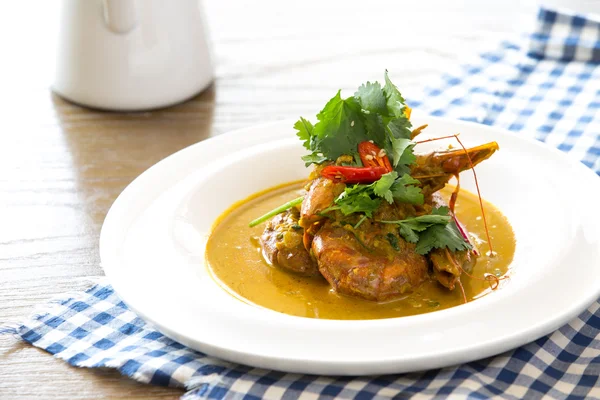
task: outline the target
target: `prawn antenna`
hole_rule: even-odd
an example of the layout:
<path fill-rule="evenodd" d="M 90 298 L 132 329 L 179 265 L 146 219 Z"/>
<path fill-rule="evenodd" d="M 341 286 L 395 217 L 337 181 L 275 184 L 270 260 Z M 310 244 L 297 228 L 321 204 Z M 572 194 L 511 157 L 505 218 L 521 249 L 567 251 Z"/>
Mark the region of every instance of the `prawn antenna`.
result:
<path fill-rule="evenodd" d="M 466 148 L 460 139 L 459 140 L 458 133 L 452 136 L 454 136 L 464 151 L 470 164 L 470 168 L 473 174 L 477 191 L 478 196 L 483 220 L 489 247 L 489 256 L 494 256 L 495 254 L 493 250 L 492 244 L 490 236 L 486 217 L 484 209 L 476 172 L 473 165 L 472 160 Z"/>

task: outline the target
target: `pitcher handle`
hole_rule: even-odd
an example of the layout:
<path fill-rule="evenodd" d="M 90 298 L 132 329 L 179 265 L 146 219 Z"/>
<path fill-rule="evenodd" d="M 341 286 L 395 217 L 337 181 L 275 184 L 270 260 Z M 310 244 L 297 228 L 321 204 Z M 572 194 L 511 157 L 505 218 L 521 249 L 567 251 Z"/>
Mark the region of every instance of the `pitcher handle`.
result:
<path fill-rule="evenodd" d="M 134 0 L 102 0 L 103 6 L 105 23 L 112 32 L 121 34 L 129 32 L 130 30 L 134 28 L 137 22 Z"/>

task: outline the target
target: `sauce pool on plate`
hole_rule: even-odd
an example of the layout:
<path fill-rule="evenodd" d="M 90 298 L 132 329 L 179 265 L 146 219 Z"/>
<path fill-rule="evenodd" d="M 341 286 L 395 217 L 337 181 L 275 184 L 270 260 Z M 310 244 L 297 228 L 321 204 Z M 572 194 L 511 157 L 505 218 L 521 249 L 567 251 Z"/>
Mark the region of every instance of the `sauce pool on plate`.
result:
<path fill-rule="evenodd" d="M 206 251 L 207 266 L 215 280 L 229 293 L 242 301 L 290 315 L 313 318 L 353 320 L 391 318 L 421 314 L 456 306 L 465 303 L 460 289 L 450 291 L 433 280 L 427 280 L 412 293 L 400 299 L 383 303 L 374 302 L 338 294 L 331 287 L 325 279 L 298 276 L 268 264 L 263 257 L 259 239 L 265 224 L 251 228 L 247 226 L 250 221 L 283 203 L 302 195 L 301 183 L 292 183 L 262 192 L 232 206 L 217 222 L 208 240 Z M 457 218 L 466 226 L 481 254 L 470 275 L 481 279 L 473 279 L 462 273 L 461 279 L 468 302 L 491 293 L 490 283 L 482 279 L 486 272 L 500 277 L 507 275 L 515 250 L 515 239 L 513 231 L 505 216 L 494 206 L 484 200 L 486 215 L 495 255 L 490 258 L 485 229 L 477 196 L 462 189 L 455 207 Z M 440 191 L 445 199 L 449 198 L 453 188 L 448 186 Z M 507 281 L 501 281 L 501 287 Z"/>

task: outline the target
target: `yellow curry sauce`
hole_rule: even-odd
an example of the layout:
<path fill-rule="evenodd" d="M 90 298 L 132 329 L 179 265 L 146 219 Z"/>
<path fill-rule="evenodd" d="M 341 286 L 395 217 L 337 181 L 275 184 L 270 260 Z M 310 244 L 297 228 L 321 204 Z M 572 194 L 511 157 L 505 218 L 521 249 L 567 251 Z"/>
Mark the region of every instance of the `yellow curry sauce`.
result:
<path fill-rule="evenodd" d="M 460 288 L 450 291 L 433 280 L 427 281 L 411 294 L 401 299 L 385 303 L 378 303 L 335 293 L 325 279 L 298 276 L 269 265 L 263 258 L 259 241 L 265 223 L 249 229 L 248 222 L 301 194 L 301 184 L 293 183 L 256 194 L 229 209 L 218 221 L 207 243 L 206 257 L 209 270 L 223 288 L 242 301 L 291 315 L 314 318 L 333 319 L 371 319 L 390 318 L 420 314 L 456 306 L 465 303 Z M 515 251 L 515 238 L 511 227 L 500 211 L 491 204 L 483 201 L 495 255 L 490 258 L 488 244 L 482 241 L 478 248 L 481 254 L 472 273 L 476 277 L 483 277 L 486 272 L 500 276 L 507 273 Z M 467 228 L 476 241 L 486 238 L 484 226 L 477 196 L 462 189 L 455 207 L 456 216 Z M 462 274 L 461 278 L 468 301 L 478 298 L 490 292 L 490 284 L 482 280 L 472 279 Z M 453 188 L 448 187 L 440 191 L 447 200 Z"/>

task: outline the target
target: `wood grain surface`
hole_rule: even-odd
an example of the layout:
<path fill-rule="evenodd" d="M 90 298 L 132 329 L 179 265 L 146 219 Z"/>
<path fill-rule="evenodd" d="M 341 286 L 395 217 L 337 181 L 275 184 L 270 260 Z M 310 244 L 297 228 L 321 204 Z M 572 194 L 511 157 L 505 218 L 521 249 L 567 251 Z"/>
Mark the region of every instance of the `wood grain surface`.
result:
<path fill-rule="evenodd" d="M 215 60 L 216 80 L 211 88 L 187 102 L 167 109 L 138 113 L 113 113 L 90 110 L 67 102 L 51 93 L 59 8 L 58 1 L 15 1 L 4 4 L 0 36 L 2 55 L 0 74 L 0 323 L 21 321 L 39 304 L 65 292 L 83 289 L 104 273 L 99 265 L 98 240 L 102 222 L 110 206 L 126 185 L 154 163 L 186 146 L 230 130 L 270 121 L 314 115 L 338 88 L 352 90 L 365 80 L 380 79 L 386 68 L 408 99 L 437 76 L 461 63 L 480 50 L 494 48 L 496 43 L 526 28 L 535 16 L 535 3 L 515 0 L 493 1 L 393 1 L 305 0 L 300 2 L 219 0 L 206 0 L 204 4 Z M 0 336 L 0 399 L 21 399 L 178 398 L 184 391 L 139 384 L 112 371 L 73 368 L 42 351 L 23 344 L 9 336 Z"/>

